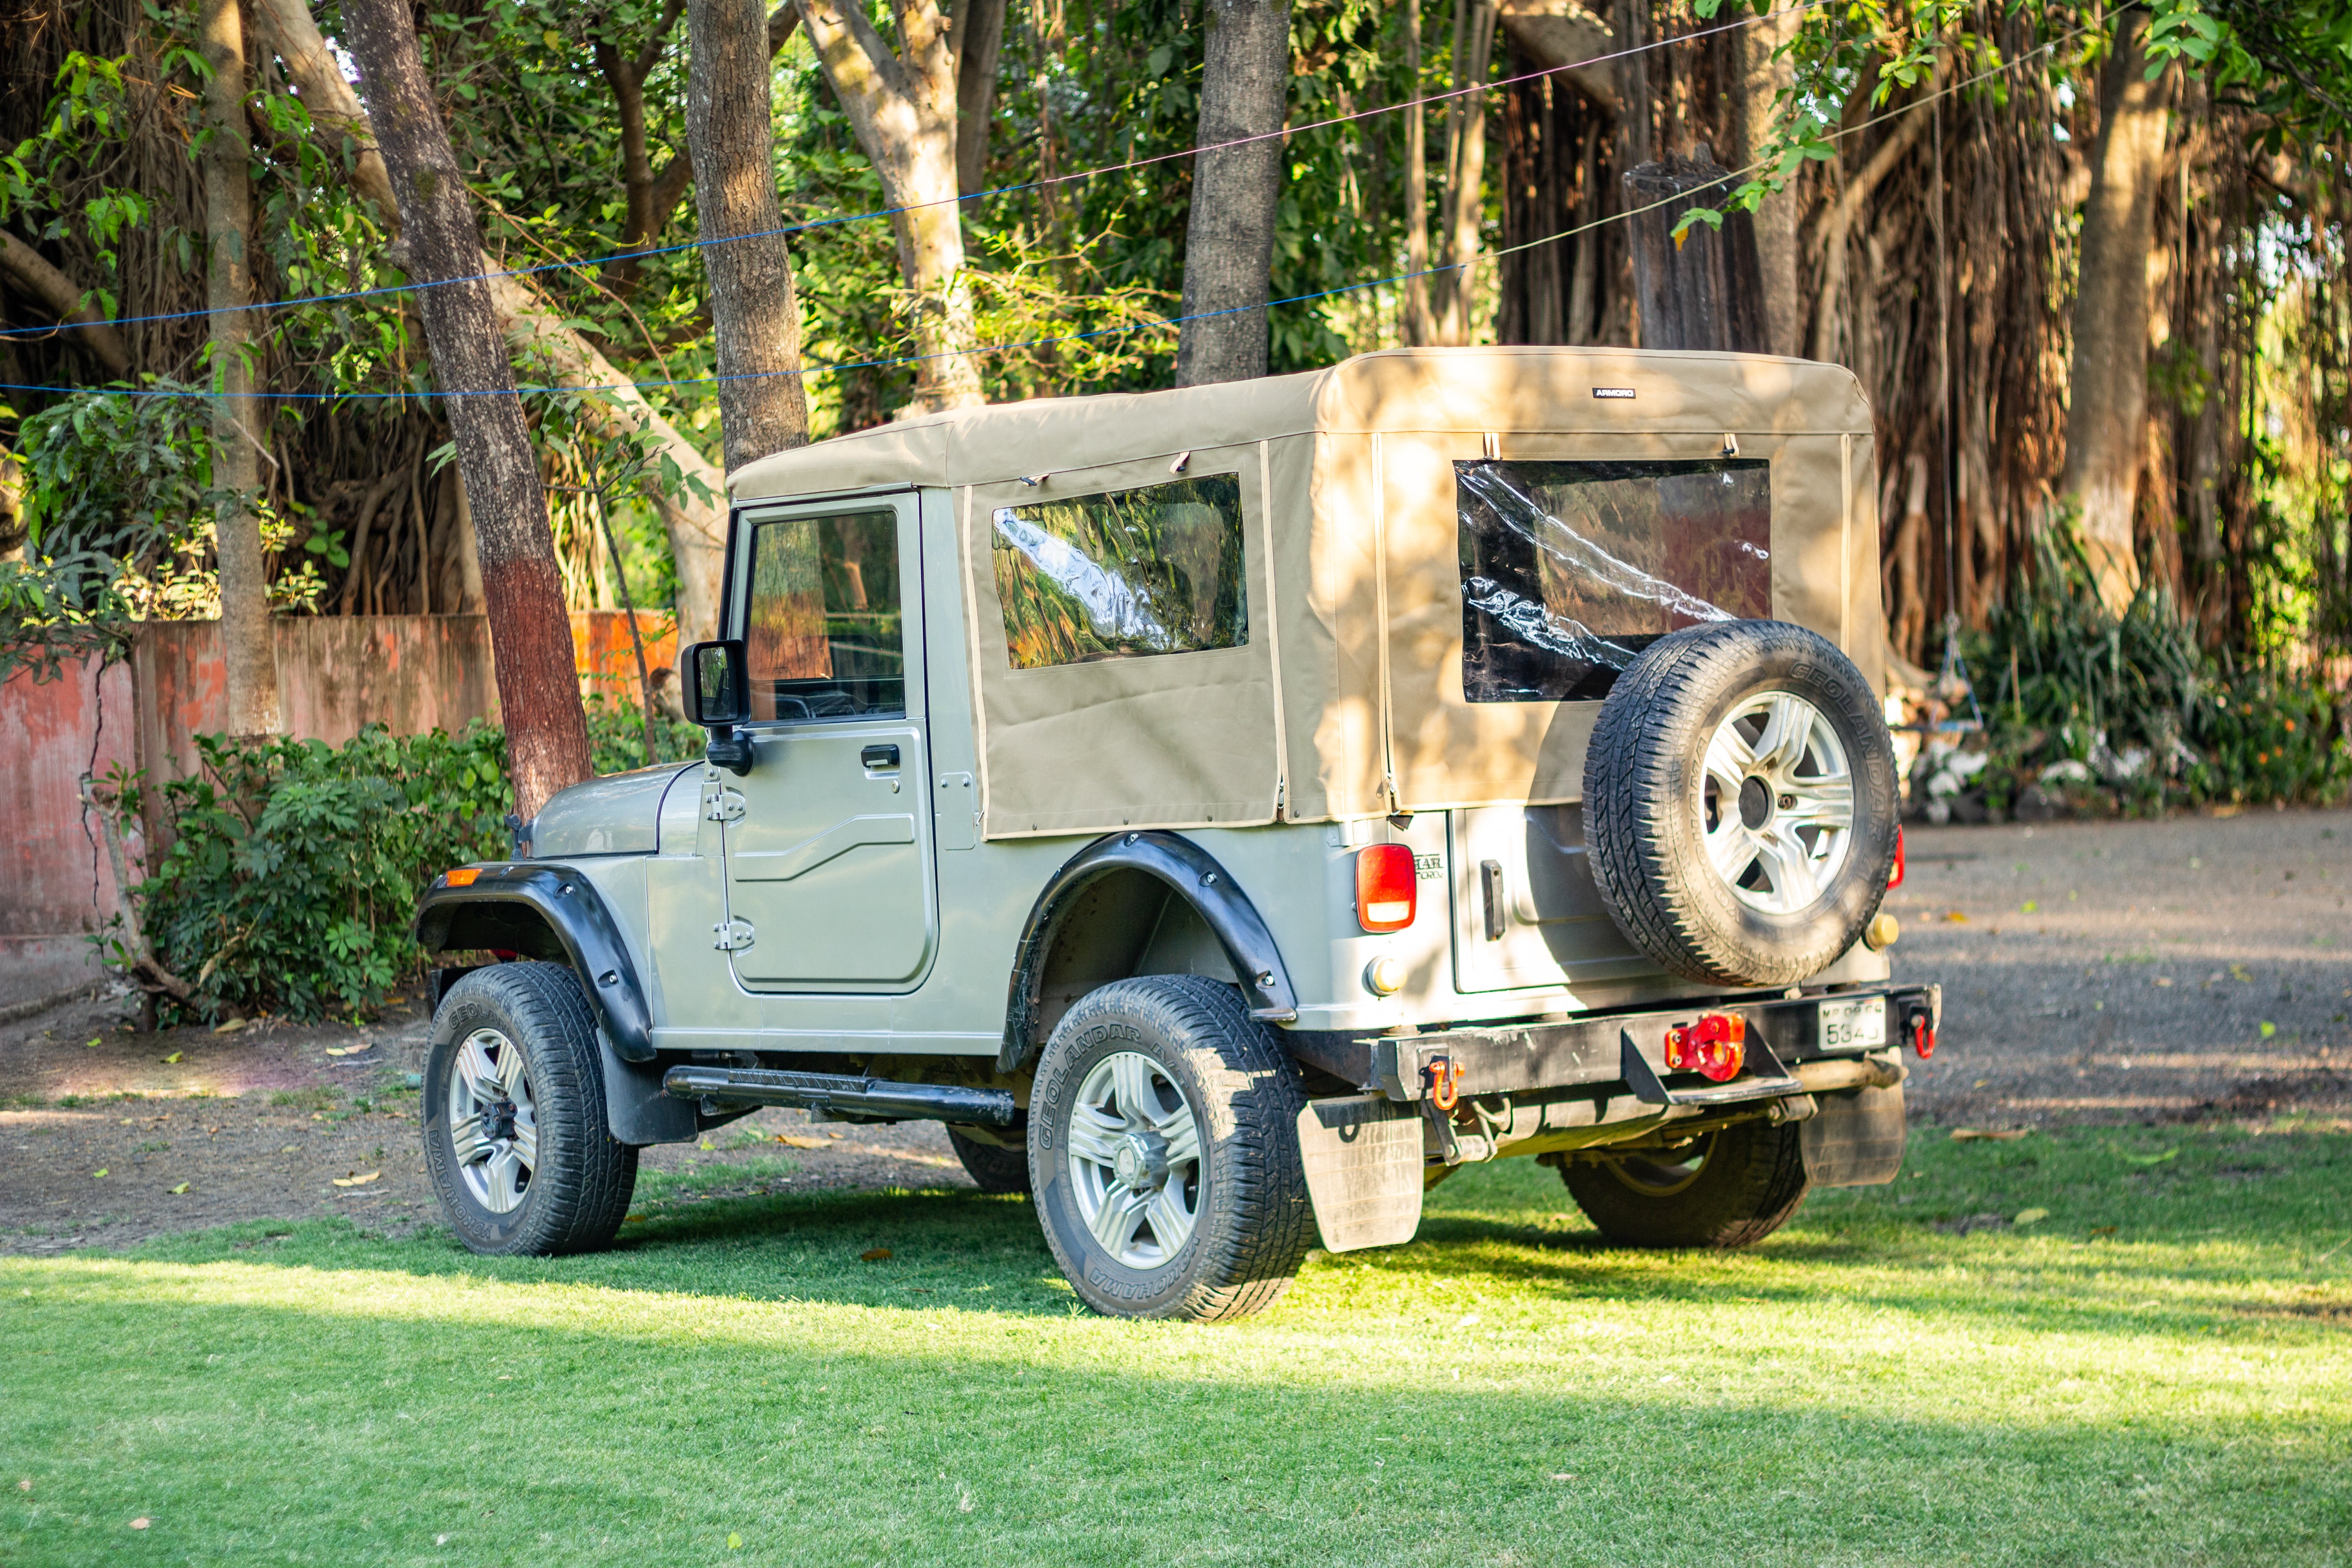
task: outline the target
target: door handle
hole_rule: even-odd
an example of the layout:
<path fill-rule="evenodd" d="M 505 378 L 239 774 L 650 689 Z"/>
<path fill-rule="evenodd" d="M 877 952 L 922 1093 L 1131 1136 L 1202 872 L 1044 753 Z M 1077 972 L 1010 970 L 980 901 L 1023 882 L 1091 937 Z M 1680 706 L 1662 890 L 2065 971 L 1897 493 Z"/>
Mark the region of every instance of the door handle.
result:
<path fill-rule="evenodd" d="M 861 752 L 862 764 L 868 770 L 893 769 L 900 767 L 900 748 L 896 744 L 884 743 L 866 746 Z"/>
<path fill-rule="evenodd" d="M 1479 869 L 1484 915 L 1484 934 L 1487 941 L 1499 941 L 1504 934 L 1506 912 L 1504 902 L 1504 870 L 1498 860 L 1487 859 L 1480 862 Z"/>

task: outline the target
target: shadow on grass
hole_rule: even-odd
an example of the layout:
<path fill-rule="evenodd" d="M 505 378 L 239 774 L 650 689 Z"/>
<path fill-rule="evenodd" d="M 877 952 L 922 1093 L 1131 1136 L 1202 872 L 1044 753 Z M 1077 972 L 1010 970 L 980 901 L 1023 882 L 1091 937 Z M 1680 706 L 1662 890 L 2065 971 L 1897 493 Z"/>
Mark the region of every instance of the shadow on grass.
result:
<path fill-rule="evenodd" d="M 1379 1285 L 1433 1310 L 1442 1290 L 1465 1289 L 1532 1300 L 1696 1303 L 1731 1300 L 1791 1305 L 1831 1299 L 1946 1320 L 2098 1334 L 2333 1331 L 2346 1309 L 2342 1268 L 2314 1274 L 2291 1255 L 2339 1205 L 2352 1140 L 2326 1133 L 2244 1136 L 2172 1129 L 2122 1145 L 2105 1132 L 2042 1140 L 2037 1152 L 1921 1142 L 1906 1189 L 1818 1194 L 1788 1228 L 1746 1253 L 1644 1253 L 1609 1246 L 1579 1217 L 1553 1173 L 1521 1161 L 1465 1172 L 1433 1193 L 1419 1237 L 1411 1245 L 1308 1265 L 1292 1300 Z M 945 1188 L 663 1199 L 601 1254 L 557 1259 L 475 1258 L 436 1223 L 396 1240 L 315 1221 L 273 1241 L 254 1226 L 152 1243 L 132 1256 L 189 1263 L 253 1256 L 323 1268 L 580 1285 L 608 1290 L 1061 1317 L 1074 1309 L 1024 1199 Z M 1953 1236 L 1931 1228 L 1937 1217 L 1998 1201 L 2011 1213 L 2049 1210 L 2038 1226 Z M 2281 1311 L 2282 1292 L 2325 1293 Z M 2130 1229 L 2083 1222 L 2121 1211 Z"/>

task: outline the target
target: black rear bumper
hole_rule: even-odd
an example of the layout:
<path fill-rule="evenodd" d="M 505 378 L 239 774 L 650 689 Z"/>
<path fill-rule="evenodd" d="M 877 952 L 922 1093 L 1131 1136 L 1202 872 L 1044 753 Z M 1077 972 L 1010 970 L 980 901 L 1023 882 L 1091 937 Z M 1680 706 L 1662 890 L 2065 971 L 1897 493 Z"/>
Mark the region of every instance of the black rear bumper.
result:
<path fill-rule="evenodd" d="M 1672 1026 L 1690 1023 L 1706 1012 L 1742 1015 L 1752 1040 L 1760 1040 L 1780 1063 L 1789 1067 L 1813 1060 L 1847 1058 L 1911 1042 L 1915 1020 L 1923 1017 L 1930 1029 L 1940 1027 L 1940 985 L 1883 985 L 1770 1000 L 1725 999 L 1669 1008 L 1589 1015 L 1566 1022 L 1500 1026 L 1468 1026 L 1407 1036 L 1355 1036 L 1336 1032 L 1285 1031 L 1283 1039 L 1293 1057 L 1369 1091 L 1402 1102 L 1419 1101 L 1426 1092 L 1423 1068 L 1442 1057 L 1457 1071 L 1459 1095 L 1522 1094 L 1547 1089 L 1626 1087 L 1623 1042 L 1629 1038 L 1659 1079 L 1670 1087 L 1706 1088 L 1696 1074 L 1668 1074 L 1664 1063 L 1664 1033 Z M 1884 1045 L 1823 1047 L 1819 1035 L 1822 1004 L 1845 1004 L 1874 997 L 1886 1009 Z"/>

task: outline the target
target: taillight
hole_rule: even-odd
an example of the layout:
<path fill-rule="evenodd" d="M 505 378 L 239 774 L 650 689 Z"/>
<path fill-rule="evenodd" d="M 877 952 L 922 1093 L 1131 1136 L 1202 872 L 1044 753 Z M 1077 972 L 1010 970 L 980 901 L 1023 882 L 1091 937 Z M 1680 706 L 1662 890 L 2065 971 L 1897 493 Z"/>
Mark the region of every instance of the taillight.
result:
<path fill-rule="evenodd" d="M 1903 828 L 1898 826 L 1892 870 L 1886 885 L 1889 890 L 1902 886 L 1906 872 L 1906 848 Z"/>
<path fill-rule="evenodd" d="M 1397 931 L 1412 923 L 1416 910 L 1415 867 L 1412 850 L 1404 845 L 1382 844 L 1362 848 L 1356 858 L 1356 908 L 1360 925 L 1368 932 L 1379 933 Z"/>

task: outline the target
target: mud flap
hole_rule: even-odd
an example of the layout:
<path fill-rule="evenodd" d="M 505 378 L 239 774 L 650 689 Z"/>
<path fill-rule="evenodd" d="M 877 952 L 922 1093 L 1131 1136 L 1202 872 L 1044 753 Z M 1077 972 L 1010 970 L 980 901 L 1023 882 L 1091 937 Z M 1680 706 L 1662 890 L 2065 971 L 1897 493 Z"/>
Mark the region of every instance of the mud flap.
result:
<path fill-rule="evenodd" d="M 1811 1184 L 1818 1188 L 1885 1184 L 1895 1180 L 1903 1161 L 1906 1136 L 1903 1090 L 1899 1085 L 1819 1094 L 1817 1113 L 1801 1124 L 1802 1159 Z"/>
<path fill-rule="evenodd" d="M 1418 1228 L 1424 1186 L 1422 1120 L 1410 1107 L 1394 1104 L 1378 1094 L 1312 1101 L 1298 1113 L 1297 1129 L 1304 1172 L 1325 1251 L 1336 1253 L 1410 1241 Z"/>
<path fill-rule="evenodd" d="M 616 1052 L 605 1030 L 599 1026 L 596 1035 L 604 1072 L 607 1130 L 616 1142 L 636 1146 L 691 1141 L 700 1130 L 693 1102 L 667 1096 L 657 1067 L 626 1062 Z"/>

